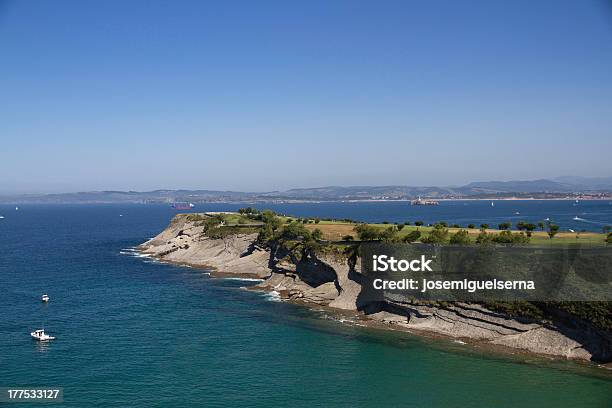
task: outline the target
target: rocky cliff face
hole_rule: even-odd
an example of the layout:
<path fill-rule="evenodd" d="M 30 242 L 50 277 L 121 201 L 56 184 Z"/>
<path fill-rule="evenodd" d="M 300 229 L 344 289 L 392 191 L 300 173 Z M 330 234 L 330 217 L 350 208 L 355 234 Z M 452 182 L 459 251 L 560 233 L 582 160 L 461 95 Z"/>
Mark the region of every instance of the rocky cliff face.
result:
<path fill-rule="evenodd" d="M 576 321 L 554 322 L 520 321 L 489 310 L 479 305 L 458 303 L 439 305 L 429 305 L 413 303 L 405 299 L 388 297 L 383 302 L 365 303 L 360 300 L 361 288 L 359 266 L 355 259 L 339 253 L 303 251 L 297 255 L 280 248 L 260 248 L 255 244 L 256 234 L 232 234 L 223 238 L 213 239 L 203 234 L 203 227 L 183 216 L 176 216 L 168 227 L 157 236 L 141 245 L 140 250 L 165 261 L 213 269 L 212 274 L 218 276 L 236 276 L 262 278 L 262 282 L 256 285 L 256 289 L 278 292 L 282 298 L 309 304 L 323 305 L 356 313 L 363 319 L 379 322 L 396 328 L 433 333 L 445 336 L 518 349 L 545 355 L 601 362 L 612 362 L 612 335 Z"/>

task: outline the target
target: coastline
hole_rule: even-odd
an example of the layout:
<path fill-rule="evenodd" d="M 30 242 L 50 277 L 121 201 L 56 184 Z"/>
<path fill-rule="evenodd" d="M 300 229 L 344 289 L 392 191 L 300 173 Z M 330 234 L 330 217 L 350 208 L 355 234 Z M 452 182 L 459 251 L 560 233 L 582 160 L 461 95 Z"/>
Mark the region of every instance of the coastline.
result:
<path fill-rule="evenodd" d="M 329 253 L 310 254 L 304 259 L 294 259 L 281 251 L 259 248 L 255 242 L 256 234 L 235 234 L 215 239 L 204 236 L 202 227 L 178 214 L 168 227 L 155 237 L 140 245 L 138 250 L 160 261 L 207 270 L 213 278 L 232 278 L 261 279 L 259 283 L 245 289 L 254 291 L 277 292 L 282 300 L 312 308 L 323 308 L 341 316 L 350 316 L 366 327 L 387 330 L 398 330 L 425 337 L 453 339 L 474 347 L 507 354 L 527 354 L 550 358 L 572 360 L 583 362 L 590 360 L 608 369 L 612 368 L 612 363 L 607 358 L 609 352 L 596 335 L 588 336 L 576 329 L 555 327 L 535 322 L 520 321 L 477 305 L 459 303 L 442 307 L 422 304 L 411 304 L 390 300 L 384 305 L 360 305 L 358 299 L 360 291 L 358 266 L 337 254 Z"/>

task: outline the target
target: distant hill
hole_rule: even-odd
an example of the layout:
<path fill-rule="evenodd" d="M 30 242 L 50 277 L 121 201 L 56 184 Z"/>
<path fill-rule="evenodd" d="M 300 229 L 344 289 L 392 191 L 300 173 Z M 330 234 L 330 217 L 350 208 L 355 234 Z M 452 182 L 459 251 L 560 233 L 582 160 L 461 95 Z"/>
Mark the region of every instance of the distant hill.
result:
<path fill-rule="evenodd" d="M 545 179 L 522 181 L 480 181 L 457 187 L 413 186 L 392 185 L 388 186 L 334 186 L 292 189 L 284 191 L 260 192 L 246 192 L 207 190 L 156 190 L 147 192 L 127 191 L 97 191 L 70 193 L 17 195 L 0 197 L 0 203 L 171 203 L 176 201 L 197 202 L 259 202 L 282 201 L 331 201 L 354 200 L 384 200 L 413 199 L 419 196 L 426 198 L 466 198 L 519 197 L 552 198 L 589 193 L 594 194 L 608 194 L 612 197 L 612 177 L 591 178 L 579 177 L 558 177 L 553 180 Z"/>
<path fill-rule="evenodd" d="M 474 182 L 462 187 L 462 189 L 469 189 L 481 192 L 515 192 L 520 193 L 543 192 L 571 192 L 576 191 L 576 187 L 566 183 L 543 179 L 538 180 L 528 181 L 496 181 Z"/>

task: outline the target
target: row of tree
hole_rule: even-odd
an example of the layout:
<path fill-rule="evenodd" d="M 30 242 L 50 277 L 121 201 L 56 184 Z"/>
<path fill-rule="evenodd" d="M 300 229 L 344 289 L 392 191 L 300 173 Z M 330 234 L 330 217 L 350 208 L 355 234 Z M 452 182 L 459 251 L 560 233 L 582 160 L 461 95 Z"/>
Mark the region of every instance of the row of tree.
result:
<path fill-rule="evenodd" d="M 360 224 L 355 227 L 355 231 L 361 241 L 405 242 L 414 242 L 418 240 L 424 243 L 435 244 L 441 244 L 448 243 L 456 245 L 467 245 L 473 243 L 468 230 L 461 229 L 453 234 L 450 233 L 448 227 L 442 223 L 436 223 L 427 235 L 423 236 L 421 231 L 414 230 L 407 234 L 402 236 L 398 232 L 402 229 L 395 226 L 391 226 L 384 229 L 366 224 Z M 522 232 L 513 233 L 509 230 L 505 230 L 498 234 L 488 233 L 484 227 L 476 238 L 474 242 L 478 244 L 496 243 L 513 244 L 525 244 L 529 242 L 530 238 L 526 233 Z M 348 235 L 345 240 L 349 239 Z"/>

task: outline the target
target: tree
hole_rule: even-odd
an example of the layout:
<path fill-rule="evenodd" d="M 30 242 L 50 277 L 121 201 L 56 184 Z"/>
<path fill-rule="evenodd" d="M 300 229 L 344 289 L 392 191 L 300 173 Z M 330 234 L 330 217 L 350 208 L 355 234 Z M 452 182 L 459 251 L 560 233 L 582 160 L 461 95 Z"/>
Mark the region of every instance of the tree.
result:
<path fill-rule="evenodd" d="M 398 231 L 400 231 L 404 228 L 404 224 L 398 224 L 397 227 Z"/>
<path fill-rule="evenodd" d="M 605 242 L 608 244 L 612 244 L 612 232 L 609 232 L 606 238 Z"/>
<path fill-rule="evenodd" d="M 321 219 L 317 217 L 316 219 L 315 217 L 315 221 L 314 219 L 315 224 L 319 224 L 321 220 L 319 220 Z"/>
<path fill-rule="evenodd" d="M 245 208 L 241 208 L 237 211 L 241 214 L 257 214 L 257 210 L 251 207 L 247 207 Z"/>
<path fill-rule="evenodd" d="M 342 240 L 345 241 L 353 241 L 354 239 L 355 238 L 351 235 L 346 235 L 342 237 Z"/>
<path fill-rule="evenodd" d="M 485 223 L 484 223 L 480 225 L 480 229 L 482 230 L 486 230 L 489 229 L 489 224 Z"/>
<path fill-rule="evenodd" d="M 447 226 L 448 228 L 448 223 L 445 221 L 439 221 L 437 224 L 441 225 L 446 228 Z"/>
<path fill-rule="evenodd" d="M 322 232 L 320 229 L 316 228 L 311 234 L 312 239 L 318 241 L 322 239 Z"/>
<path fill-rule="evenodd" d="M 444 243 L 447 241 L 449 233 L 447 228 L 441 224 L 435 224 L 429 234 L 424 238 L 420 240 L 425 243 L 435 244 L 439 244 Z"/>
<path fill-rule="evenodd" d="M 265 225 L 269 225 L 272 230 L 273 231 L 277 230 L 281 225 L 282 221 L 276 215 L 273 211 L 269 210 L 265 210 L 261 213 L 262 221 L 263 221 Z"/>
<path fill-rule="evenodd" d="M 469 245 L 471 241 L 469 235 L 468 231 L 466 230 L 461 229 L 451 236 L 450 241 L 451 244 L 458 245 Z"/>
<path fill-rule="evenodd" d="M 402 239 L 403 242 L 407 242 L 408 243 L 417 241 L 421 236 L 421 232 L 418 230 L 414 230 L 405 235 Z"/>
<path fill-rule="evenodd" d="M 385 242 L 397 242 L 398 240 L 397 232 L 398 232 L 397 228 L 395 226 L 391 226 L 380 232 L 380 239 Z"/>
<path fill-rule="evenodd" d="M 405 227 L 406 226 L 409 226 L 411 224 L 409 223 L 411 222 L 408 221 L 404 222 Z"/>
<path fill-rule="evenodd" d="M 372 226 L 367 224 L 358 224 L 354 229 L 358 236 L 361 241 L 371 241 L 380 239 L 380 234 L 378 228 Z"/>
<path fill-rule="evenodd" d="M 554 239 L 553 238 L 559 231 L 559 226 L 555 224 L 551 223 L 549 223 L 547 233 L 550 239 Z"/>
<path fill-rule="evenodd" d="M 257 237 L 257 243 L 261 245 L 265 245 L 266 244 L 271 240 L 272 240 L 274 236 L 274 232 L 269 224 L 265 224 L 260 230 Z"/>
<path fill-rule="evenodd" d="M 602 230 L 604 234 L 610 234 L 608 233 L 612 232 L 612 226 L 608 225 L 607 225 L 603 227 Z"/>
<path fill-rule="evenodd" d="M 545 223 L 541 221 L 540 220 L 537 224 L 541 231 L 544 231 L 545 227 Z"/>
<path fill-rule="evenodd" d="M 519 231 L 521 231 L 525 230 L 525 225 L 527 224 L 523 221 L 518 221 L 520 222 L 517 222 L 516 226 Z"/>
<path fill-rule="evenodd" d="M 307 240 L 311 237 L 310 233 L 302 223 L 294 222 L 285 226 L 282 231 L 281 236 L 284 239 L 292 240 L 299 239 L 303 239 Z"/>
<path fill-rule="evenodd" d="M 422 221 L 415 221 L 415 226 L 419 227 L 423 225 L 425 223 Z"/>
<path fill-rule="evenodd" d="M 524 224 L 524 228 L 528 237 L 531 237 L 532 233 L 536 228 L 536 225 L 532 223 L 526 223 L 528 224 Z"/>
<path fill-rule="evenodd" d="M 506 222 L 498 224 L 498 229 L 501 230 L 506 230 L 510 229 L 511 225 L 511 223 L 509 222 Z"/>
<path fill-rule="evenodd" d="M 453 223 L 452 228 L 460 228 L 462 227 L 458 224 L 454 224 Z"/>
<path fill-rule="evenodd" d="M 471 223 L 469 224 L 468 224 L 467 228 L 469 229 L 473 229 L 475 228 L 475 224 Z"/>

